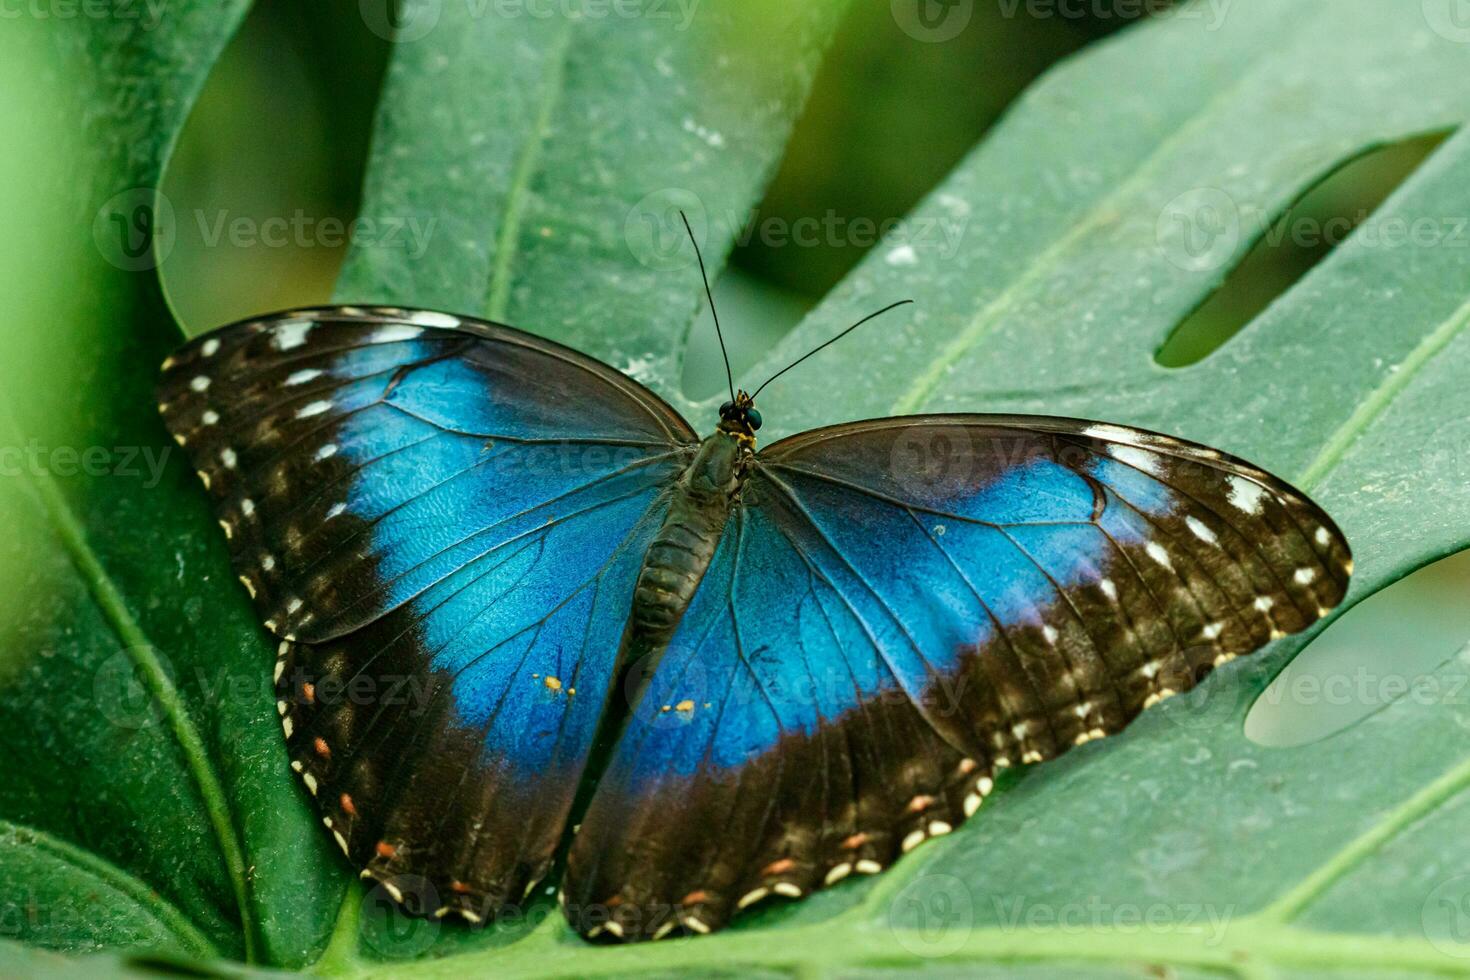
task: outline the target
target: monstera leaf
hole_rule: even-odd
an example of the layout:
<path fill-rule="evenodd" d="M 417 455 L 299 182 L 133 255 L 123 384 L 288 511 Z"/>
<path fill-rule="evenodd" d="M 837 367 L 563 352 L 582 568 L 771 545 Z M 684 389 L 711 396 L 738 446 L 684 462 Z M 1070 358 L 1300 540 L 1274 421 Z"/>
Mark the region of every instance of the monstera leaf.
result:
<path fill-rule="evenodd" d="M 475 930 L 402 919 L 336 860 L 289 779 L 267 685 L 272 653 L 235 587 L 199 494 L 177 459 L 147 475 L 166 447 L 148 393 L 154 364 L 178 338 L 133 232 L 167 230 L 148 193 L 189 102 L 240 13 L 238 6 L 179 3 L 148 33 L 110 22 L 51 22 L 25 33 L 28 87 L 59 103 L 21 107 L 49 154 L 20 158 L 16 208 L 53 236 L 16 251 L 18 312 L 6 329 L 5 439 L 21 472 L 0 484 L 1 564 L 0 730 L 9 764 L 0 788 L 0 900 L 6 936 L 62 951 L 117 950 L 355 973 L 577 975 L 682 969 L 848 975 L 879 969 L 963 969 L 967 975 L 1373 976 L 1469 973 L 1470 847 L 1457 832 L 1470 773 L 1470 709 L 1454 697 L 1404 699 L 1314 744 L 1268 749 L 1244 737 L 1243 715 L 1269 680 L 1312 636 L 1285 640 L 1149 712 L 1126 732 L 1010 778 L 968 824 L 878 876 L 755 913 L 717 936 L 622 948 L 594 948 L 573 937 L 545 898 L 522 919 Z M 1346 161 L 1382 144 L 1458 127 L 1470 114 L 1470 38 L 1446 1 L 1252 0 L 1190 6 L 1123 33 L 1057 70 L 755 371 L 757 378 L 885 301 L 912 296 L 918 304 L 828 352 L 820 371 L 796 371 L 761 399 L 770 436 L 850 418 L 923 410 L 1044 412 L 1102 418 L 1175 432 L 1250 457 L 1311 491 L 1350 535 L 1359 562 L 1352 603 L 1470 540 L 1470 422 L 1459 403 L 1470 379 L 1470 137 L 1453 135 L 1355 235 L 1237 336 L 1190 368 L 1160 368 L 1153 355 L 1291 201 Z M 402 10 L 362 212 L 373 220 L 438 222 L 428 254 L 365 248 L 351 255 L 338 288 L 342 299 L 444 307 L 505 319 L 577 346 L 646 380 L 699 421 L 713 411 L 679 394 L 679 356 L 699 305 L 698 275 L 679 246 L 678 209 L 689 213 L 716 267 L 769 173 L 842 3 L 706 2 L 691 19 L 653 0 L 629 21 L 477 17 L 474 5 L 414 3 Z M 47 954 L 0 947 L 0 968 L 65 971 Z M 1470 665 L 1453 657 L 1439 671 L 1446 692 Z M 69 271 L 64 293 L 46 291 L 59 259 Z M 61 149 L 71 171 L 44 166 Z"/>

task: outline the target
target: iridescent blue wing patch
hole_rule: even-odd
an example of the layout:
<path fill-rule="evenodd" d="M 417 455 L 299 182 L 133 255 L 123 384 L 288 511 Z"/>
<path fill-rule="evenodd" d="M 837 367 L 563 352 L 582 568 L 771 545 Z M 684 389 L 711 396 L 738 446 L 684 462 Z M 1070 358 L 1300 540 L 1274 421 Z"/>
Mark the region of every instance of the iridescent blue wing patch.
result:
<path fill-rule="evenodd" d="M 338 306 L 241 322 L 196 340 L 166 362 L 159 390 L 164 417 L 214 499 L 238 574 L 279 643 L 276 679 L 289 754 L 331 833 L 354 862 L 396 894 L 414 875 L 420 912 L 456 911 L 474 921 L 518 900 L 545 873 L 563 830 L 607 693 L 639 565 L 696 436 L 663 401 L 616 371 L 575 352 L 508 328 L 438 313 Z"/>
<path fill-rule="evenodd" d="M 1118 731 L 1150 704 L 1191 687 L 1216 666 L 1311 624 L 1342 599 L 1351 570 L 1347 543 L 1328 517 L 1303 495 L 1251 465 L 1196 445 L 1127 428 L 1031 417 L 940 416 L 864 422 L 801 434 L 760 452 L 718 553 L 609 763 L 570 853 L 564 899 L 568 916 L 583 934 L 637 938 L 716 928 L 740 909 L 771 896 L 798 897 L 854 874 L 874 873 L 928 838 L 946 834 L 979 807 L 1000 768 L 1052 758 L 1075 745 Z"/>

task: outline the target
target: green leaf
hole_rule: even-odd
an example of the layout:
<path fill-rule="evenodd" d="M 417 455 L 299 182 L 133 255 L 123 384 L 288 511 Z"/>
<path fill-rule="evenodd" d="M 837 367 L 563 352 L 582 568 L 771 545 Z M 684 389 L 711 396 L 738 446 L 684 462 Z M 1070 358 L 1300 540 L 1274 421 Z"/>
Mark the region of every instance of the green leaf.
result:
<path fill-rule="evenodd" d="M 850 974 L 931 966 L 985 976 L 1136 976 L 1140 963 L 1186 975 L 1372 976 L 1470 973 L 1470 951 L 1453 927 L 1470 886 L 1454 875 L 1470 863 L 1462 833 L 1470 707 L 1408 698 L 1316 744 L 1267 749 L 1244 738 L 1243 714 L 1268 681 L 1311 637 L 1287 639 L 1145 715 L 1125 733 L 1010 777 L 974 820 L 877 877 L 754 914 L 717 936 L 614 949 L 581 943 L 545 902 L 526 920 L 473 931 L 434 924 L 419 932 L 354 887 L 333 921 L 343 879 L 289 785 L 268 696 L 219 695 L 209 678 L 264 682 L 270 657 L 234 589 L 197 494 L 175 465 L 157 487 L 55 477 L 0 482 L 0 513 L 23 527 L 0 564 L 9 641 L 0 664 L 0 732 L 22 768 L 16 788 L 0 786 L 0 816 L 68 857 L 32 876 L 49 854 L 33 843 L 21 863 L 0 846 L 0 897 L 85 875 L 115 890 L 131 930 L 164 929 L 179 952 L 196 949 L 142 884 L 226 957 L 242 955 L 241 917 L 262 960 L 294 966 L 318 954 L 321 971 L 383 974 L 606 975 L 695 970 Z M 1470 214 L 1470 135 L 1455 135 L 1344 245 L 1223 348 L 1184 370 L 1157 367 L 1153 353 L 1295 197 L 1343 162 L 1383 143 L 1458 126 L 1470 112 L 1470 49 L 1425 5 L 1356 0 L 1255 0 L 1247 5 L 1198 4 L 1120 34 L 1046 76 L 997 131 L 750 376 L 757 379 L 871 309 L 909 295 L 919 302 L 791 373 L 761 399 L 770 437 L 829 421 L 915 410 L 1026 411 L 1095 417 L 1171 431 L 1247 456 L 1310 489 L 1348 532 L 1359 561 L 1353 603 L 1467 542 L 1470 425 L 1459 403 L 1470 379 L 1470 249 L 1459 219 Z M 437 222 L 422 256 L 381 247 L 353 253 L 338 296 L 488 313 L 573 343 L 641 376 L 704 422 L 711 411 L 679 395 L 679 354 L 699 303 L 696 270 L 677 256 L 675 209 L 690 209 L 716 269 L 771 167 L 839 6 L 707 3 L 689 24 L 477 20 L 448 3 L 427 35 L 398 44 L 362 211 L 377 220 Z M 150 277 L 103 273 L 85 297 L 44 297 L 77 331 L 103 317 L 105 353 L 77 368 L 71 339 L 36 357 L 39 395 L 13 405 L 21 433 L 60 431 L 81 377 L 102 395 L 75 423 L 101 446 L 121 433 L 158 447 L 145 381 L 165 341 Z M 134 699 L 102 669 L 119 651 L 148 698 Z M 70 950 L 126 938 L 22 935 Z M 156 37 L 146 63 L 192 46 Z"/>
<path fill-rule="evenodd" d="M 360 214 L 380 228 L 418 229 L 426 243 L 420 256 L 411 242 L 387 239 L 353 249 L 335 292 L 343 302 L 413 302 L 514 323 L 594 354 L 641 379 L 660 382 L 663 393 L 679 404 L 680 353 L 703 294 L 678 211 L 685 209 L 713 267 L 720 266 L 773 171 L 827 41 L 848 0 L 790 3 L 785 0 L 641 0 L 609 5 L 604 16 L 486 16 L 473 4 L 425 4 L 404 15 L 414 40 L 400 43 L 391 62 Z"/>
<path fill-rule="evenodd" d="M 300 962 L 325 938 L 327 924 L 311 910 L 337 902 L 337 873 L 283 773 L 284 752 L 269 720 L 268 657 L 246 601 L 215 584 L 228 579 L 223 549 L 159 422 L 151 391 L 156 365 L 178 339 L 152 267 L 171 241 L 166 211 L 154 218 L 153 191 L 172 143 L 209 67 L 245 12 L 244 0 L 184 1 L 125 14 L 11 18 L 0 42 L 7 132 L 13 135 L 0 195 L 16 226 L 2 246 L 10 321 L 0 340 L 7 378 L 0 394 L 0 512 L 8 532 L 1 544 L 0 749 L 7 761 L 0 797 L 5 832 L 0 854 L 0 910 L 22 910 L 7 936 L 69 950 L 129 946 L 188 954 Z M 161 231 L 150 256 L 147 232 Z"/>

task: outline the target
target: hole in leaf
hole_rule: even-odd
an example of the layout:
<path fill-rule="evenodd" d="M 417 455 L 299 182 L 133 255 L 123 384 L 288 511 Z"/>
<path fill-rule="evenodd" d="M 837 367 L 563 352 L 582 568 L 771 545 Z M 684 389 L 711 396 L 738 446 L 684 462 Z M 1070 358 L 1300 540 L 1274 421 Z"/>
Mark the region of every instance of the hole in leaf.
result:
<path fill-rule="evenodd" d="M 1307 646 L 1259 696 L 1245 719 L 1245 735 L 1259 744 L 1276 747 L 1300 745 L 1321 740 L 1395 703 L 1404 699 L 1429 704 L 1470 697 L 1470 668 L 1450 663 L 1470 640 L 1470 604 L 1463 600 L 1470 591 L 1470 553 L 1469 549 L 1430 564 L 1356 605 Z"/>
<path fill-rule="evenodd" d="M 187 333 L 195 334 L 236 319 L 268 310 L 327 301 L 346 248 L 347 226 L 356 213 L 378 91 L 390 47 L 368 29 L 355 0 L 333 0 L 304 4 L 288 0 L 259 0 L 211 72 L 168 163 L 161 189 L 173 212 L 175 241 L 158 270 L 171 306 Z"/>
<path fill-rule="evenodd" d="M 1222 346 L 1333 251 L 1397 189 L 1449 134 L 1436 133 L 1374 149 L 1341 165 L 1303 195 L 1288 211 L 1270 226 L 1222 284 L 1176 328 L 1154 356 L 1157 364 L 1176 369 L 1197 363 Z M 1256 234 L 1260 228 L 1242 227 L 1242 232 Z M 1240 220 L 1249 226 L 1250 216 L 1241 215 Z"/>

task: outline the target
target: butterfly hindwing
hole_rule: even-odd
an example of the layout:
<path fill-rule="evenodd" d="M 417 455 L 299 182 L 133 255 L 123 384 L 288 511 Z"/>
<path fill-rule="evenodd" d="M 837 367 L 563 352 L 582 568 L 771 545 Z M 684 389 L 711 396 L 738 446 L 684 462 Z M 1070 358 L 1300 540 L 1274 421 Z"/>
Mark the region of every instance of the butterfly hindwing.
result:
<path fill-rule="evenodd" d="M 515 900 L 544 873 L 563 829 L 607 694 L 639 564 L 695 436 L 658 398 L 606 366 L 518 331 L 443 314 L 382 308 L 301 311 L 233 325 L 191 343 L 167 362 L 159 390 L 165 421 L 194 461 L 216 504 L 237 571 L 280 643 L 277 682 L 291 763 L 314 796 L 324 821 L 353 861 L 394 890 L 411 880 L 422 912 L 455 910 L 475 920 Z"/>
<path fill-rule="evenodd" d="M 1046 759 L 1120 729 L 1150 704 L 1194 685 L 1216 665 L 1311 624 L 1342 599 L 1351 568 L 1346 543 L 1326 515 L 1293 489 L 1248 464 L 1182 441 L 1115 426 L 1025 417 L 941 416 L 860 423 L 793 436 L 759 454 L 716 558 L 607 768 L 569 856 L 567 914 L 583 933 L 638 937 L 717 928 L 741 908 L 772 895 L 796 897 L 857 872 L 875 871 L 924 839 L 946 833 L 978 807 L 999 768 Z"/>

